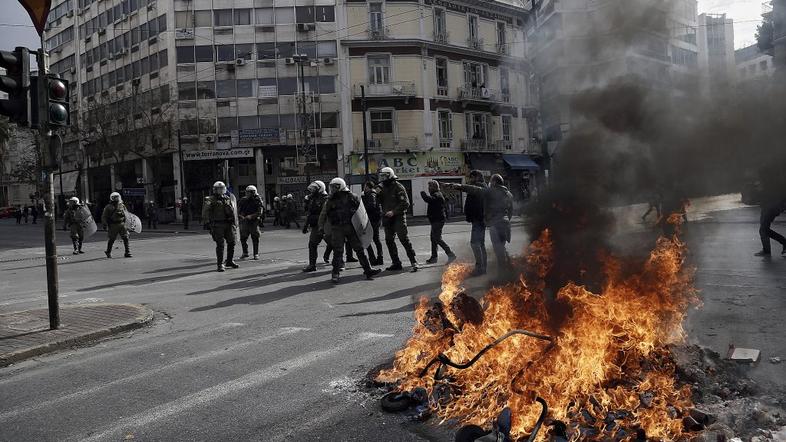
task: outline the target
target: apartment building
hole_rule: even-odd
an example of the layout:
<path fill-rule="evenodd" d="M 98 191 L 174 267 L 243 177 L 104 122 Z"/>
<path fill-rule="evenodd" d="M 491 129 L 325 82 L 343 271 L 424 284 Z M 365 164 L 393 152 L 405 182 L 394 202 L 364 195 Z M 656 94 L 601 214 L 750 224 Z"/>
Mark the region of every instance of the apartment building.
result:
<path fill-rule="evenodd" d="M 254 183 L 269 202 L 275 195 L 300 194 L 310 180 L 346 176 L 358 183 L 366 173 L 357 174 L 363 159 L 363 113 L 364 102 L 372 172 L 385 165 L 394 166 L 412 191 L 424 190 L 426 177 L 444 177 L 459 181 L 469 167 L 508 171 L 520 182 L 539 167 L 522 154 L 532 151 L 537 117 L 528 79 L 532 72 L 525 56 L 525 24 L 529 12 L 513 0 L 477 1 L 425 1 L 245 0 L 64 0 L 53 6 L 46 35 L 52 70 L 71 82 L 74 127 L 66 138 L 63 173 L 70 192 L 103 202 L 112 191 L 121 191 L 133 209 L 140 210 L 143 201 L 156 200 L 164 219 L 176 216 L 174 208 L 186 193 L 197 208 L 215 180 L 224 178 L 235 191 Z M 414 213 L 424 212 L 419 201 Z M 361 100 L 361 85 L 367 95 Z"/>
<path fill-rule="evenodd" d="M 534 185 L 534 174 L 540 168 L 528 155 L 540 155 L 539 145 L 534 142 L 537 115 L 530 87 L 531 67 L 526 58 L 525 25 L 530 12 L 515 1 L 461 1 L 427 0 L 419 1 L 346 1 L 346 25 L 341 34 L 341 44 L 345 57 L 341 62 L 342 98 L 343 151 L 351 181 L 359 185 L 365 178 L 367 160 L 372 175 L 380 167 L 389 166 L 394 168 L 411 197 L 426 189 L 428 180 L 460 181 L 469 167 L 489 172 L 505 172 L 516 195 L 525 186 Z M 460 195 L 447 194 L 453 213 L 461 212 Z M 413 212 L 424 213 L 425 203 L 415 196 Z M 364 155 L 364 144 L 368 141 L 368 159 Z"/>
<path fill-rule="evenodd" d="M 572 111 L 571 102 L 573 96 L 590 88 L 603 86 L 615 78 L 635 75 L 645 86 L 668 94 L 678 100 L 688 91 L 698 87 L 697 0 L 680 0 L 673 2 L 653 2 L 645 0 L 617 0 L 595 1 L 573 0 L 543 0 L 528 31 L 530 46 L 529 53 L 536 68 L 543 128 L 549 152 L 553 152 L 580 118 Z"/>
<path fill-rule="evenodd" d="M 708 94 L 724 91 L 735 84 L 737 71 L 735 59 L 734 40 L 734 31 L 733 20 L 725 14 L 702 14 L 698 16 L 699 26 L 698 39 L 699 57 L 699 65 L 703 79 L 702 84 L 704 92 Z"/>
<path fill-rule="evenodd" d="M 735 51 L 735 61 L 737 72 L 736 78 L 738 86 L 751 86 L 755 87 L 764 83 L 770 82 L 772 77 L 775 73 L 775 66 L 773 56 L 769 54 L 761 52 L 757 44 L 754 44 Z"/>

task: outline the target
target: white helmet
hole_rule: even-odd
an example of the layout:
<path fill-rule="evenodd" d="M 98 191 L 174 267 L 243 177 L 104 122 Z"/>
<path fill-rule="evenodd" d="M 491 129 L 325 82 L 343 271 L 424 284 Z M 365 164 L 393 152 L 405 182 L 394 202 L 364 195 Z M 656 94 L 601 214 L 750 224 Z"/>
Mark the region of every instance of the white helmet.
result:
<path fill-rule="evenodd" d="M 349 190 L 344 179 L 338 177 L 336 178 L 335 178 L 330 181 L 330 185 L 331 193 L 336 193 L 342 191 L 347 191 Z"/>
<path fill-rule="evenodd" d="M 113 201 L 119 202 L 122 200 L 121 195 L 117 192 L 112 192 L 110 195 L 110 200 Z"/>
<path fill-rule="evenodd" d="M 280 197 L 276 196 L 275 198 L 274 196 L 274 201 L 280 201 Z"/>
<path fill-rule="evenodd" d="M 224 195 L 226 192 L 226 184 L 221 181 L 216 181 L 213 185 L 213 193 L 216 195 Z"/>
<path fill-rule="evenodd" d="M 392 168 L 388 167 L 384 167 L 379 171 L 379 175 L 380 181 L 386 181 L 391 179 L 395 179 L 399 178 L 395 175 L 395 171 Z"/>
<path fill-rule="evenodd" d="M 289 199 L 293 199 L 293 195 L 290 193 L 291 194 L 287 194 L 286 198 Z"/>
<path fill-rule="evenodd" d="M 248 186 L 247 186 L 245 190 L 252 195 L 257 195 L 258 193 L 256 186 L 250 185 Z"/>
<path fill-rule="evenodd" d="M 73 203 L 75 205 L 79 205 L 80 203 L 79 198 L 77 197 L 72 197 L 69 199 L 69 203 Z"/>
<path fill-rule="evenodd" d="M 308 186 L 308 190 L 313 193 L 317 193 L 324 194 L 326 193 L 326 186 L 324 182 L 320 180 L 317 180 L 313 182 Z"/>

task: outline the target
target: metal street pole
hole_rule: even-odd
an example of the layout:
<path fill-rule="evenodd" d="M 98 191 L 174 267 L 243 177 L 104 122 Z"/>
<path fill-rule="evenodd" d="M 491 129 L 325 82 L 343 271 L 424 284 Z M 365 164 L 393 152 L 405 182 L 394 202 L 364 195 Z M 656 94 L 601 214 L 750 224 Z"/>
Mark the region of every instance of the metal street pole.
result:
<path fill-rule="evenodd" d="M 183 169 L 184 165 L 182 145 L 181 133 L 179 128 L 177 131 L 177 138 L 179 158 L 179 180 L 180 184 L 181 202 L 182 198 L 186 197 L 186 194 L 184 178 L 184 171 Z"/>
<path fill-rule="evenodd" d="M 365 85 L 360 85 L 361 93 L 362 120 L 364 151 L 365 181 L 369 181 L 369 169 L 368 146 L 368 141 L 367 120 L 366 116 L 367 112 L 367 104 L 365 94 Z"/>
<path fill-rule="evenodd" d="M 299 73 L 300 77 L 301 101 L 301 114 L 302 128 L 301 143 L 308 149 L 310 146 L 310 134 L 309 119 L 307 113 L 306 95 L 304 73 L 304 63 L 308 62 L 308 57 L 305 55 L 299 55 L 298 58 Z M 309 162 L 306 157 L 304 165 L 304 169 L 306 174 L 306 182 L 310 183 L 310 177 Z"/>
<path fill-rule="evenodd" d="M 59 281 L 57 263 L 57 254 L 55 238 L 55 212 L 54 201 L 53 174 L 51 162 L 47 157 L 51 154 L 53 148 L 48 126 L 48 94 L 46 84 L 46 75 L 48 71 L 45 48 L 45 41 L 42 33 L 41 38 L 41 47 L 37 53 L 38 75 L 37 90 L 33 93 L 38 93 L 38 108 L 39 124 L 39 150 L 42 154 L 42 163 L 46 165 L 44 169 L 45 179 L 44 185 L 45 197 L 45 210 L 44 214 L 45 226 L 45 243 L 48 301 L 50 329 L 54 330 L 60 328 L 59 301 Z"/>
<path fill-rule="evenodd" d="M 65 198 L 64 193 L 62 173 L 63 173 L 63 146 L 61 142 L 60 151 L 58 176 L 59 178 L 60 192 L 60 196 L 57 208 L 60 208 L 60 203 L 65 203 Z"/>

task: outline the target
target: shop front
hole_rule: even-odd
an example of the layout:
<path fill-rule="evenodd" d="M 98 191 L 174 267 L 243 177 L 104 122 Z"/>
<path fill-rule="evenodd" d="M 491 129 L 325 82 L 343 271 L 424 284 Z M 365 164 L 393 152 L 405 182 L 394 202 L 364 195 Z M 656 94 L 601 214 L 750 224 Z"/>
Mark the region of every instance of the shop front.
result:
<path fill-rule="evenodd" d="M 389 167 L 394 169 L 402 185 L 406 188 L 411 202 L 410 214 L 416 216 L 424 216 L 426 212 L 426 204 L 420 196 L 421 191 L 428 191 L 428 181 L 433 180 L 445 182 L 461 183 L 467 171 L 464 154 L 457 152 L 414 152 L 410 153 L 386 153 L 370 154 L 368 159 L 370 179 L 377 180 L 378 171 L 382 168 Z M 365 160 L 361 154 L 351 154 L 350 159 L 350 173 L 349 180 L 355 192 L 359 192 L 365 179 Z M 449 216 L 460 216 L 463 212 L 462 195 L 456 191 L 449 191 L 443 188 L 443 193 L 447 202 Z"/>
<path fill-rule="evenodd" d="M 193 217 L 198 218 L 201 213 L 202 204 L 205 197 L 211 194 L 213 184 L 220 180 L 225 181 L 229 189 L 239 197 L 241 191 L 248 185 L 252 184 L 256 185 L 256 169 L 254 157 L 254 148 L 234 148 L 232 149 L 221 149 L 190 151 L 183 152 L 183 164 L 184 188 L 191 202 Z"/>
<path fill-rule="evenodd" d="M 263 149 L 265 173 L 265 186 L 264 193 L 266 203 L 271 204 L 274 197 L 292 194 L 298 206 L 298 211 L 302 210 L 304 193 L 309 183 L 315 180 L 323 180 L 326 185 L 337 176 L 337 150 L 335 145 L 319 145 L 317 151 L 318 162 L 313 164 L 298 164 L 296 151 L 295 147 L 287 146 L 267 147 Z"/>

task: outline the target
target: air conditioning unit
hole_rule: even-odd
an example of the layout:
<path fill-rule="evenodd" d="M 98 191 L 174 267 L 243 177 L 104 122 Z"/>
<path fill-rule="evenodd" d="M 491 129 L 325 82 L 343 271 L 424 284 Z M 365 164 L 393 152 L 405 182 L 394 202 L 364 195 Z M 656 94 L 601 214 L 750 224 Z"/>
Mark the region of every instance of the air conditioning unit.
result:
<path fill-rule="evenodd" d="M 242 66 L 246 64 L 246 59 L 242 58 L 237 58 L 235 61 L 235 65 L 240 66 Z"/>
<path fill-rule="evenodd" d="M 298 32 L 309 32 L 314 30 L 314 25 L 309 23 L 298 23 L 297 28 Z"/>
<path fill-rule="evenodd" d="M 71 67 L 69 71 L 71 74 L 75 74 L 76 73 L 76 69 L 75 67 Z"/>
<path fill-rule="evenodd" d="M 80 8 L 82 9 L 78 9 L 77 14 L 77 15 L 81 16 L 85 13 L 87 8 Z"/>
<path fill-rule="evenodd" d="M 211 135 L 207 135 L 206 137 L 205 135 L 205 140 L 207 143 L 211 143 L 215 141 L 215 137 Z"/>
<path fill-rule="evenodd" d="M 100 35 L 104 35 L 106 33 L 106 29 L 104 28 L 102 28 L 98 30 L 98 34 Z"/>
<path fill-rule="evenodd" d="M 285 60 L 285 64 L 288 65 L 292 65 L 296 64 L 294 58 L 286 58 Z"/>
<path fill-rule="evenodd" d="M 335 62 L 333 58 L 327 57 L 323 59 L 323 64 L 328 65 L 333 65 Z"/>
<path fill-rule="evenodd" d="M 66 15 L 68 17 L 72 17 L 73 15 L 73 10 L 69 10 Z"/>
<path fill-rule="evenodd" d="M 147 10 L 150 11 L 156 9 L 156 3 L 154 2 L 147 4 Z"/>

